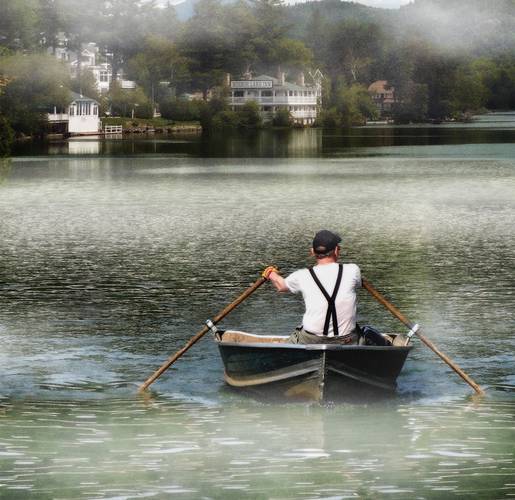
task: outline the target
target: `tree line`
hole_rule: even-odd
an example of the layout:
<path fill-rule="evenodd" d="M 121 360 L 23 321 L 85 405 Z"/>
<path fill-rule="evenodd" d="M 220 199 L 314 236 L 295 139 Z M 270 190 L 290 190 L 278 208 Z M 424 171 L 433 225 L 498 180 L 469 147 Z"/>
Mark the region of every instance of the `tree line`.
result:
<path fill-rule="evenodd" d="M 482 109 L 515 109 L 515 5 L 513 0 L 498 0 L 497 4 L 483 0 L 420 0 L 397 11 L 388 11 L 335 0 L 287 6 L 276 0 L 238 0 L 228 3 L 217 0 L 198 0 L 191 18 L 180 20 L 170 3 L 164 6 L 151 0 L 0 0 L 0 130 L 5 143 L 15 134 L 35 135 L 44 130 L 44 112 L 51 108 L 68 104 L 70 89 L 100 100 L 104 108 L 121 115 L 135 111 L 140 117 L 150 116 L 156 103 L 165 117 L 201 120 L 205 126 L 256 126 L 259 122 L 251 105 L 242 117 L 233 115 L 225 104 L 223 82 L 227 72 L 238 78 L 245 73 L 276 75 L 278 71 L 286 72 L 292 80 L 301 71 L 319 68 L 325 76 L 320 125 L 341 127 L 362 123 L 365 119 L 378 117 L 367 90 L 368 85 L 377 79 L 386 80 L 395 88 L 396 102 L 391 114 L 397 122 L 408 122 L 457 118 Z M 67 67 L 54 56 L 64 38 L 67 48 L 77 53 L 89 42 L 95 42 L 100 50 L 100 58 L 112 66 L 113 82 L 107 95 L 99 95 L 92 75 L 79 65 L 75 79 L 71 78 Z M 475 11 L 486 13 L 485 26 L 494 26 L 490 35 L 483 29 L 476 38 L 468 36 L 467 15 Z M 203 103 L 186 103 L 177 98 L 182 92 L 200 91 L 206 99 Z M 120 88 L 115 78 L 123 72 L 124 77 L 137 81 L 137 88 L 129 91 Z M 424 25 L 434 12 L 446 16 L 444 26 Z M 279 120 L 288 124 L 288 117 L 283 115 Z M 479 28 L 481 18 L 474 20 Z"/>

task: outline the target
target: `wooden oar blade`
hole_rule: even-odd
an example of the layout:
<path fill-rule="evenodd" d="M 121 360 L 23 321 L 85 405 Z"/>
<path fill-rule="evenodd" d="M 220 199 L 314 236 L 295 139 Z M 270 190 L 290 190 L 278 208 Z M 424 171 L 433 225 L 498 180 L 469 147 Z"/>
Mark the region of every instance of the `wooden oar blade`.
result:
<path fill-rule="evenodd" d="M 145 390 L 188 350 L 209 331 L 209 327 L 206 326 L 190 339 L 186 345 L 170 357 L 140 386 L 138 391 L 141 392 Z M 235 300 L 227 306 L 213 318 L 212 323 L 214 326 L 260 287 L 260 286 L 268 280 L 262 276 L 252 285 L 248 288 Z"/>
<path fill-rule="evenodd" d="M 413 323 L 405 316 L 379 292 L 364 278 L 362 280 L 362 286 L 395 317 L 410 329 L 414 333 L 418 336 L 420 340 L 438 356 L 449 366 L 468 384 L 479 394 L 484 394 L 483 389 L 467 374 L 455 363 L 422 334 L 420 328 L 414 323 Z M 409 343 L 409 337 L 407 337 L 408 341 Z"/>

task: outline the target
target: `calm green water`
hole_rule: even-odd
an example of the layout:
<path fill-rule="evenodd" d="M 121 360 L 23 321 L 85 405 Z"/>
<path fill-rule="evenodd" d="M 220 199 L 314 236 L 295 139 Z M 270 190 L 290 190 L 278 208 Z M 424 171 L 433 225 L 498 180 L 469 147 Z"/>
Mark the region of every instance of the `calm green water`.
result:
<path fill-rule="evenodd" d="M 26 145 L 0 172 L 0 498 L 230 498 L 502 498 L 515 496 L 515 334 L 515 116 L 491 115 L 470 126 L 353 129 L 349 132 L 294 131 L 283 136 L 266 132 L 255 138 L 163 138 L 100 142 L 89 140 L 43 146 Z M 276 263 L 287 273 L 307 264 L 311 235 L 323 226 L 343 234 L 344 260 L 359 263 L 364 274 L 411 318 L 424 326 L 426 335 L 488 390 L 485 399 L 472 398 L 470 389 L 418 341 L 399 379 L 399 394 L 390 400 L 325 406 L 257 402 L 225 388 L 222 367 L 215 345 L 207 336 L 164 375 L 146 397 L 136 395 L 137 386 L 214 315 L 243 291 L 265 265 Z M 260 333 L 289 333 L 301 316 L 302 304 L 293 296 L 275 294 L 266 285 L 224 321 L 224 326 Z M 360 319 L 385 329 L 403 331 L 395 321 L 362 291 L 360 298 Z"/>

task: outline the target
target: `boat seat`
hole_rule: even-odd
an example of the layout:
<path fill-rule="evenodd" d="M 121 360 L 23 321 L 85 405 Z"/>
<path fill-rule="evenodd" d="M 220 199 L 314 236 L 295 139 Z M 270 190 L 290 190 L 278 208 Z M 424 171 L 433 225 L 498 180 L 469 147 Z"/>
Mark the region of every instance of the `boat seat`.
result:
<path fill-rule="evenodd" d="M 273 336 L 264 336 L 235 331 L 226 331 L 222 337 L 222 342 L 250 343 L 286 343 L 288 338 L 289 337 Z"/>

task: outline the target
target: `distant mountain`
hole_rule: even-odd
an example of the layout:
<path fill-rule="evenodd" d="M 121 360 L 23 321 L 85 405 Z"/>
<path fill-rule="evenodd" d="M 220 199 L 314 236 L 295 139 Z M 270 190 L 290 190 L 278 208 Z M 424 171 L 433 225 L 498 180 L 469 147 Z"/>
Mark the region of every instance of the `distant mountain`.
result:
<path fill-rule="evenodd" d="M 456 52 L 478 52 L 487 53 L 515 51 L 515 0 L 418 0 L 397 9 L 374 8 L 352 2 L 336 0 L 324 0 L 315 2 L 301 3 L 289 7 L 289 15 L 294 36 L 304 37 L 302 35 L 313 21 L 316 12 L 319 21 L 330 25 L 341 21 L 354 20 L 378 24 L 384 31 L 394 38 L 426 39 L 436 46 Z"/>
<path fill-rule="evenodd" d="M 427 38 L 437 45 L 452 48 L 456 50 L 470 50 L 481 49 L 487 51 L 515 51 L 515 0 L 417 0 L 413 3 L 403 7 L 398 11 L 397 22 L 410 34 Z"/>
<path fill-rule="evenodd" d="M 396 38 L 406 38 L 425 39 L 438 46 L 455 51 L 503 52 L 515 50 L 515 0 L 417 0 L 398 9 L 376 8 L 354 2 L 337 0 L 322 0 L 294 3 L 287 6 L 288 17 L 292 36 L 304 39 L 315 16 L 322 22 L 332 24 L 347 20 L 376 23 L 385 31 Z M 174 6 L 180 20 L 188 20 L 194 13 L 195 5 L 200 0 L 186 0 Z M 225 3 L 230 3 L 235 0 L 221 0 Z"/>

